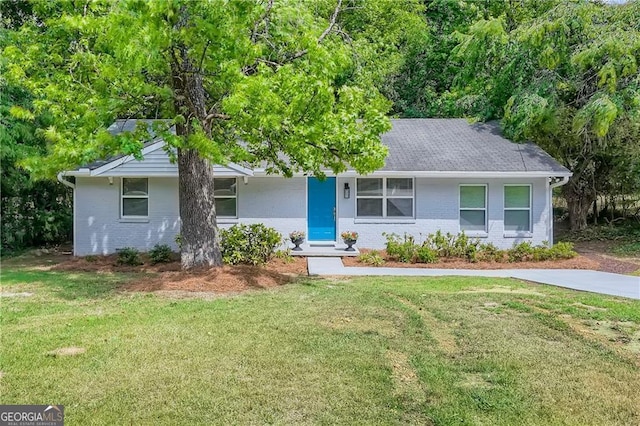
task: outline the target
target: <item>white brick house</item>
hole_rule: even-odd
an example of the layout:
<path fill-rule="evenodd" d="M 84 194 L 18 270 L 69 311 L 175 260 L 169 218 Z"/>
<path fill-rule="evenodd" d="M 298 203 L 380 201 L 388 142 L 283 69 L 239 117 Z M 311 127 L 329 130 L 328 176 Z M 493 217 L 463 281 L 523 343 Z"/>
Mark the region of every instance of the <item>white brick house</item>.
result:
<path fill-rule="evenodd" d="M 571 173 L 534 144 L 515 144 L 502 137 L 496 124 L 469 124 L 463 119 L 392 119 L 393 129 L 382 136 L 382 141 L 390 148 L 385 167 L 364 177 L 350 171 L 323 181 L 301 175 L 290 178 L 268 175 L 260 168 L 250 169 L 236 165 L 215 166 L 216 205 L 220 227 L 225 227 L 237 223 L 262 223 L 275 228 L 285 236 L 293 230 L 305 230 L 308 241 L 326 244 L 340 243 L 339 233 L 347 230 L 359 232 L 358 246 L 362 248 L 383 248 L 385 240 L 381 233 L 424 235 L 438 231 L 457 233 L 461 231 L 504 248 L 511 247 L 515 242 L 530 241 L 535 244 L 552 241 L 551 189 L 566 182 Z M 143 148 L 144 160 L 138 161 L 128 155 L 59 174 L 59 180 L 74 188 L 74 255 L 114 253 L 117 248 L 130 247 L 147 250 L 159 243 L 175 246 L 174 237 L 180 230 L 178 195 L 177 165 L 171 163 L 163 148 L 165 142 L 157 140 Z M 136 120 L 119 120 L 109 129 L 115 132 L 133 130 Z"/>

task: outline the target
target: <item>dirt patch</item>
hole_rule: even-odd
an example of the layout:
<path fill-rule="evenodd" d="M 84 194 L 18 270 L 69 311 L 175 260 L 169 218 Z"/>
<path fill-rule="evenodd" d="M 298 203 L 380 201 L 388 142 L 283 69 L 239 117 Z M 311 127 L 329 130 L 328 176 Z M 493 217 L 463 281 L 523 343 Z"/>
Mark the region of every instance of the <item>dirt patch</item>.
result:
<path fill-rule="evenodd" d="M 429 312 L 414 304 L 410 301 L 403 298 L 392 296 L 396 298 L 400 303 L 416 312 L 421 318 L 428 330 L 429 335 L 435 340 L 439 348 L 447 355 L 454 355 L 458 350 L 458 346 L 449 324 L 439 320 Z"/>
<path fill-rule="evenodd" d="M 307 274 L 306 258 L 294 258 L 290 263 L 276 258 L 263 266 L 251 266 L 247 265 L 225 266 L 220 268 L 190 271 L 168 271 L 149 276 L 124 284 L 120 289 L 126 291 L 156 292 L 160 291 L 165 293 L 171 290 L 170 296 L 185 297 L 184 292 L 209 293 L 237 293 L 252 289 L 265 289 L 280 286 L 289 282 L 296 278 Z"/>
<path fill-rule="evenodd" d="M 485 379 L 482 374 L 478 373 L 467 373 L 463 375 L 461 380 L 458 384 L 460 387 L 468 389 L 489 389 L 494 387 L 494 385 Z"/>
<path fill-rule="evenodd" d="M 636 363 L 640 365 L 640 333 L 640 329 L 636 323 L 632 322 L 597 320 L 581 320 L 574 318 L 569 315 L 561 315 L 560 318 L 564 321 L 576 332 L 585 338 L 607 344 L 609 346 L 613 343 L 615 348 L 624 353 L 632 354 Z"/>
<path fill-rule="evenodd" d="M 345 316 L 333 318 L 323 323 L 324 326 L 336 330 L 353 331 L 365 334 L 379 334 L 390 339 L 398 336 L 398 331 L 392 320 L 388 319 L 373 318 L 369 317 L 365 318 L 356 318 Z"/>
<path fill-rule="evenodd" d="M 470 288 L 472 289 L 458 291 L 457 293 L 467 294 L 486 293 L 494 293 L 517 294 L 541 296 L 543 297 L 547 295 L 537 292 L 534 290 L 523 288 L 515 288 L 504 286 L 496 286 L 489 288 Z"/>
<path fill-rule="evenodd" d="M 394 385 L 394 390 L 396 394 L 410 394 L 415 397 L 422 394 L 419 380 L 414 369 L 412 367 L 406 354 L 398 351 L 388 350 L 385 355 L 392 368 L 392 374 Z"/>
<path fill-rule="evenodd" d="M 578 302 L 574 303 L 571 305 L 594 311 L 607 311 L 607 309 L 605 308 L 588 305 Z"/>
<path fill-rule="evenodd" d="M 394 261 L 386 261 L 382 266 L 386 267 L 407 268 L 444 269 L 474 269 L 478 270 L 495 269 L 590 269 L 599 270 L 600 266 L 596 260 L 583 256 L 578 256 L 572 259 L 532 262 L 534 261 L 508 263 L 494 262 L 477 262 L 473 263 L 458 259 L 441 259 L 436 263 L 425 264 L 423 263 L 406 263 Z M 344 265 L 348 267 L 354 267 L 371 266 L 362 262 L 356 257 L 345 257 L 343 260 Z M 378 251 L 383 258 L 387 259 L 386 251 Z M 370 250 L 360 249 L 361 252 L 365 253 Z"/>
<path fill-rule="evenodd" d="M 52 351 L 47 352 L 47 356 L 57 357 L 68 356 L 76 356 L 82 354 L 86 352 L 86 348 L 76 347 L 65 347 L 63 348 L 59 348 Z"/>
<path fill-rule="evenodd" d="M 608 241 L 582 241 L 573 243 L 575 250 L 583 256 L 598 263 L 598 270 L 605 272 L 628 274 L 640 270 L 640 259 L 634 258 L 626 258 L 622 259 L 613 255 L 609 254 L 612 248 L 618 243 L 614 241 Z"/>
<path fill-rule="evenodd" d="M 0 292 L 0 298 L 5 297 L 5 298 L 14 297 L 29 297 L 34 295 L 34 293 L 26 292 L 20 292 L 16 293 L 12 292 Z"/>

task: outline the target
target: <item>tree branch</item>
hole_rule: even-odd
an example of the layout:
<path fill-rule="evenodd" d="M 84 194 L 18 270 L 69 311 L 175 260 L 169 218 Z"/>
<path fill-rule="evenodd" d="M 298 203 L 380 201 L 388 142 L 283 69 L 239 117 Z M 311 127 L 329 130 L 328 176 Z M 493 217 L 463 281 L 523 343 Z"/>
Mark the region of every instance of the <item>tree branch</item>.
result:
<path fill-rule="evenodd" d="M 318 38 L 317 43 L 320 44 L 333 29 L 336 23 L 337 17 L 341 9 L 342 4 L 342 0 L 338 0 L 338 2 L 330 19 L 329 25 Z M 295 53 L 289 60 L 290 61 L 300 58 L 308 53 L 308 49 L 304 49 Z"/>
<path fill-rule="evenodd" d="M 275 0 L 269 0 L 266 9 L 264 13 L 259 20 L 255 22 L 251 37 L 251 41 L 256 44 L 258 36 L 259 35 L 258 30 L 259 25 L 263 22 L 265 23 L 265 28 L 264 35 L 268 37 L 268 29 L 270 20 L 269 16 Z"/>
<path fill-rule="evenodd" d="M 290 56 L 285 56 L 283 60 L 278 62 L 269 60 L 262 58 L 257 59 L 254 63 L 243 67 L 242 72 L 248 76 L 255 74 L 257 71 L 257 66 L 259 62 L 265 63 L 275 69 L 302 57 L 308 53 L 308 49 L 303 49 Z M 337 18 L 339 13 L 342 9 L 342 0 L 338 0 L 336 7 L 331 15 L 328 27 L 324 30 L 318 38 L 317 43 L 321 44 L 326 37 L 332 32 L 336 24 Z M 252 40 L 254 44 L 257 39 L 257 33 L 254 32 L 257 26 L 262 20 L 257 22 L 252 35 Z M 267 12 L 270 12 L 273 1 L 271 0 L 267 8 Z M 268 19 L 268 15 L 264 19 Z M 254 41 L 254 34 L 256 38 Z"/>

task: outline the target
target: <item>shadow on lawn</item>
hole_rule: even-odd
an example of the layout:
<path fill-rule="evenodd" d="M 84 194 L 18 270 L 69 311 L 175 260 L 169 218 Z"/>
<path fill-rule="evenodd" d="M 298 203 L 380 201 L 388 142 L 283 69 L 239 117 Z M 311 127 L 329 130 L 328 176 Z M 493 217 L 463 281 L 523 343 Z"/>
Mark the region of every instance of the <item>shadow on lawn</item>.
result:
<path fill-rule="evenodd" d="M 20 286 L 25 285 L 31 287 L 35 285 L 43 288 L 45 292 L 50 292 L 63 299 L 69 300 L 102 298 L 113 294 L 126 281 L 130 278 L 121 274 L 66 273 L 49 271 L 33 271 L 7 270 L 5 269 L 2 274 L 2 282 L 3 286 Z M 19 289 L 12 288 L 11 292 Z"/>

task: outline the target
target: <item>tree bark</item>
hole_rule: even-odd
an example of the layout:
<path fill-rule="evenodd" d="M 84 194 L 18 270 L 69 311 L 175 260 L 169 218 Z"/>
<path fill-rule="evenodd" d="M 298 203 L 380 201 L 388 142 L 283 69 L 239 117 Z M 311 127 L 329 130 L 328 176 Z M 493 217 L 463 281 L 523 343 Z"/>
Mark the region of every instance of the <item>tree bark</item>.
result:
<path fill-rule="evenodd" d="M 219 241 L 214 196 L 214 173 L 212 164 L 200 156 L 197 150 L 188 146 L 188 137 L 194 132 L 193 123 L 196 119 L 203 127 L 204 132 L 209 136 L 211 135 L 211 120 L 207 120 L 206 95 L 202 77 L 189 56 L 188 49 L 182 44 L 173 47 L 173 59 L 171 63 L 175 113 L 185 116 L 185 123 L 176 124 L 176 134 L 183 137 L 185 144 L 178 151 L 179 209 L 181 221 L 181 262 L 183 270 L 198 267 L 222 267 L 222 258 Z M 178 27 L 185 26 L 189 15 L 184 12 Z"/>
<path fill-rule="evenodd" d="M 190 149 L 182 150 L 178 151 L 179 187 L 179 207 L 181 222 L 181 263 L 184 270 L 200 266 L 217 267 L 222 265 L 222 257 L 220 249 L 214 199 L 213 184 L 214 175 L 212 165 L 206 160 L 200 157 L 197 151 Z"/>
<path fill-rule="evenodd" d="M 585 182 L 578 180 L 577 181 L 572 178 L 563 188 L 563 195 L 567 203 L 568 211 L 569 215 L 570 229 L 575 231 L 584 230 L 587 226 L 587 217 L 590 209 L 595 199 L 595 193 L 589 189 Z"/>

